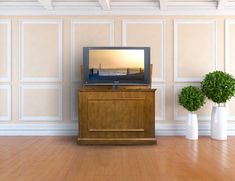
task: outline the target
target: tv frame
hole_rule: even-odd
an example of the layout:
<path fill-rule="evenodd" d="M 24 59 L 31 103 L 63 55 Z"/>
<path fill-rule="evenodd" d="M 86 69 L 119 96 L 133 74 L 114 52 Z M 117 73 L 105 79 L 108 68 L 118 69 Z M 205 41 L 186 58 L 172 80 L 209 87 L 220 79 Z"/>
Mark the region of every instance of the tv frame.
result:
<path fill-rule="evenodd" d="M 117 85 L 115 84 L 122 85 L 150 85 L 150 47 L 83 47 L 83 72 L 84 84 L 87 85 Z M 90 49 L 97 50 L 117 50 L 121 49 L 126 50 L 137 49 L 144 50 L 144 80 L 142 81 L 125 80 L 119 81 L 121 82 L 114 80 L 90 80 L 89 77 L 89 50 L 92 50 Z"/>

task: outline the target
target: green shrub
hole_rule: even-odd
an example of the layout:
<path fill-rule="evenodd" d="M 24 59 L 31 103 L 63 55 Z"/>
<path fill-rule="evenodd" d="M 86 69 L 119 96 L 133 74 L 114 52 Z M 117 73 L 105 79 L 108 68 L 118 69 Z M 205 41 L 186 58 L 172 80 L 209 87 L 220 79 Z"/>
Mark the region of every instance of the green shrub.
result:
<path fill-rule="evenodd" d="M 189 111 L 191 112 L 196 111 L 205 104 L 205 96 L 200 88 L 195 87 L 191 86 L 187 86 L 182 89 L 178 97 L 179 99 L 179 104 Z"/>
<path fill-rule="evenodd" d="M 202 83 L 201 82 L 202 90 L 206 96 L 214 102 L 219 104 L 221 103 L 225 103 L 234 96 L 235 92 L 235 80 L 233 76 L 227 73 L 220 71 L 216 71 L 206 74 L 206 75 Z"/>

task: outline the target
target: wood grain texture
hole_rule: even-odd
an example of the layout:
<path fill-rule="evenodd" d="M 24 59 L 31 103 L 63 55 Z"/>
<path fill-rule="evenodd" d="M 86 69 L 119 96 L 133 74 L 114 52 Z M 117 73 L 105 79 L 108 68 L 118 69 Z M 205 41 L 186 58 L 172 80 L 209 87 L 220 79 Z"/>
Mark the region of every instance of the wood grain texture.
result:
<path fill-rule="evenodd" d="M 183 137 L 158 137 L 158 145 L 118 146 L 85 146 L 76 144 L 76 137 L 0 137 L 0 181 L 49 181 L 53 180 L 60 181 L 192 181 L 235 181 L 235 137 L 229 137 L 227 141 L 216 141 L 206 137 L 200 137 L 198 141 L 191 141 L 187 140 Z"/>
<path fill-rule="evenodd" d="M 153 144 L 153 140 L 155 139 L 155 89 L 146 88 L 142 89 L 122 89 L 100 88 L 95 89 L 93 88 L 83 88 L 78 91 L 79 103 L 79 131 L 78 144 L 123 144 Z"/>

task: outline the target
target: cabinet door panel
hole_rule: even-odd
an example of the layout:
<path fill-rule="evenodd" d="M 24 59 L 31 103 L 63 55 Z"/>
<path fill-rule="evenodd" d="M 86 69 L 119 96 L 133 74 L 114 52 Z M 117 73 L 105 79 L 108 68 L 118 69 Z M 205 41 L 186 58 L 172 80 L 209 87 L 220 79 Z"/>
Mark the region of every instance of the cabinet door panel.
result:
<path fill-rule="evenodd" d="M 144 103 L 145 99 L 141 98 L 115 98 L 111 99 L 88 99 L 88 127 L 89 131 L 144 131 L 143 123 L 144 119 Z"/>

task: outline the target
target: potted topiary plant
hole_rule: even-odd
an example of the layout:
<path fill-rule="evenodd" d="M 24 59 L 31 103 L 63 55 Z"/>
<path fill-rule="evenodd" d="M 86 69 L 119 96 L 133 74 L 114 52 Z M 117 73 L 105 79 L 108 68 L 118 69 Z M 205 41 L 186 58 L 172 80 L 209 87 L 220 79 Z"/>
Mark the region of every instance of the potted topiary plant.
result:
<path fill-rule="evenodd" d="M 198 139 L 198 122 L 197 115 L 198 114 L 194 113 L 196 111 L 204 105 L 205 101 L 205 96 L 200 88 L 195 87 L 191 86 L 187 86 L 182 89 L 178 97 L 179 99 L 179 104 L 189 111 L 187 118 L 186 129 L 186 137 L 187 139 L 196 140 Z"/>
<path fill-rule="evenodd" d="M 213 139 L 222 140 L 226 140 L 227 138 L 227 112 L 225 107 L 225 103 L 233 97 L 235 93 L 235 80 L 233 76 L 227 73 L 220 71 L 213 71 L 215 72 L 208 73 L 201 84 L 202 86 L 202 90 L 206 96 L 210 99 L 215 103 L 216 103 L 216 106 L 213 106 L 211 117 L 211 136 Z"/>

